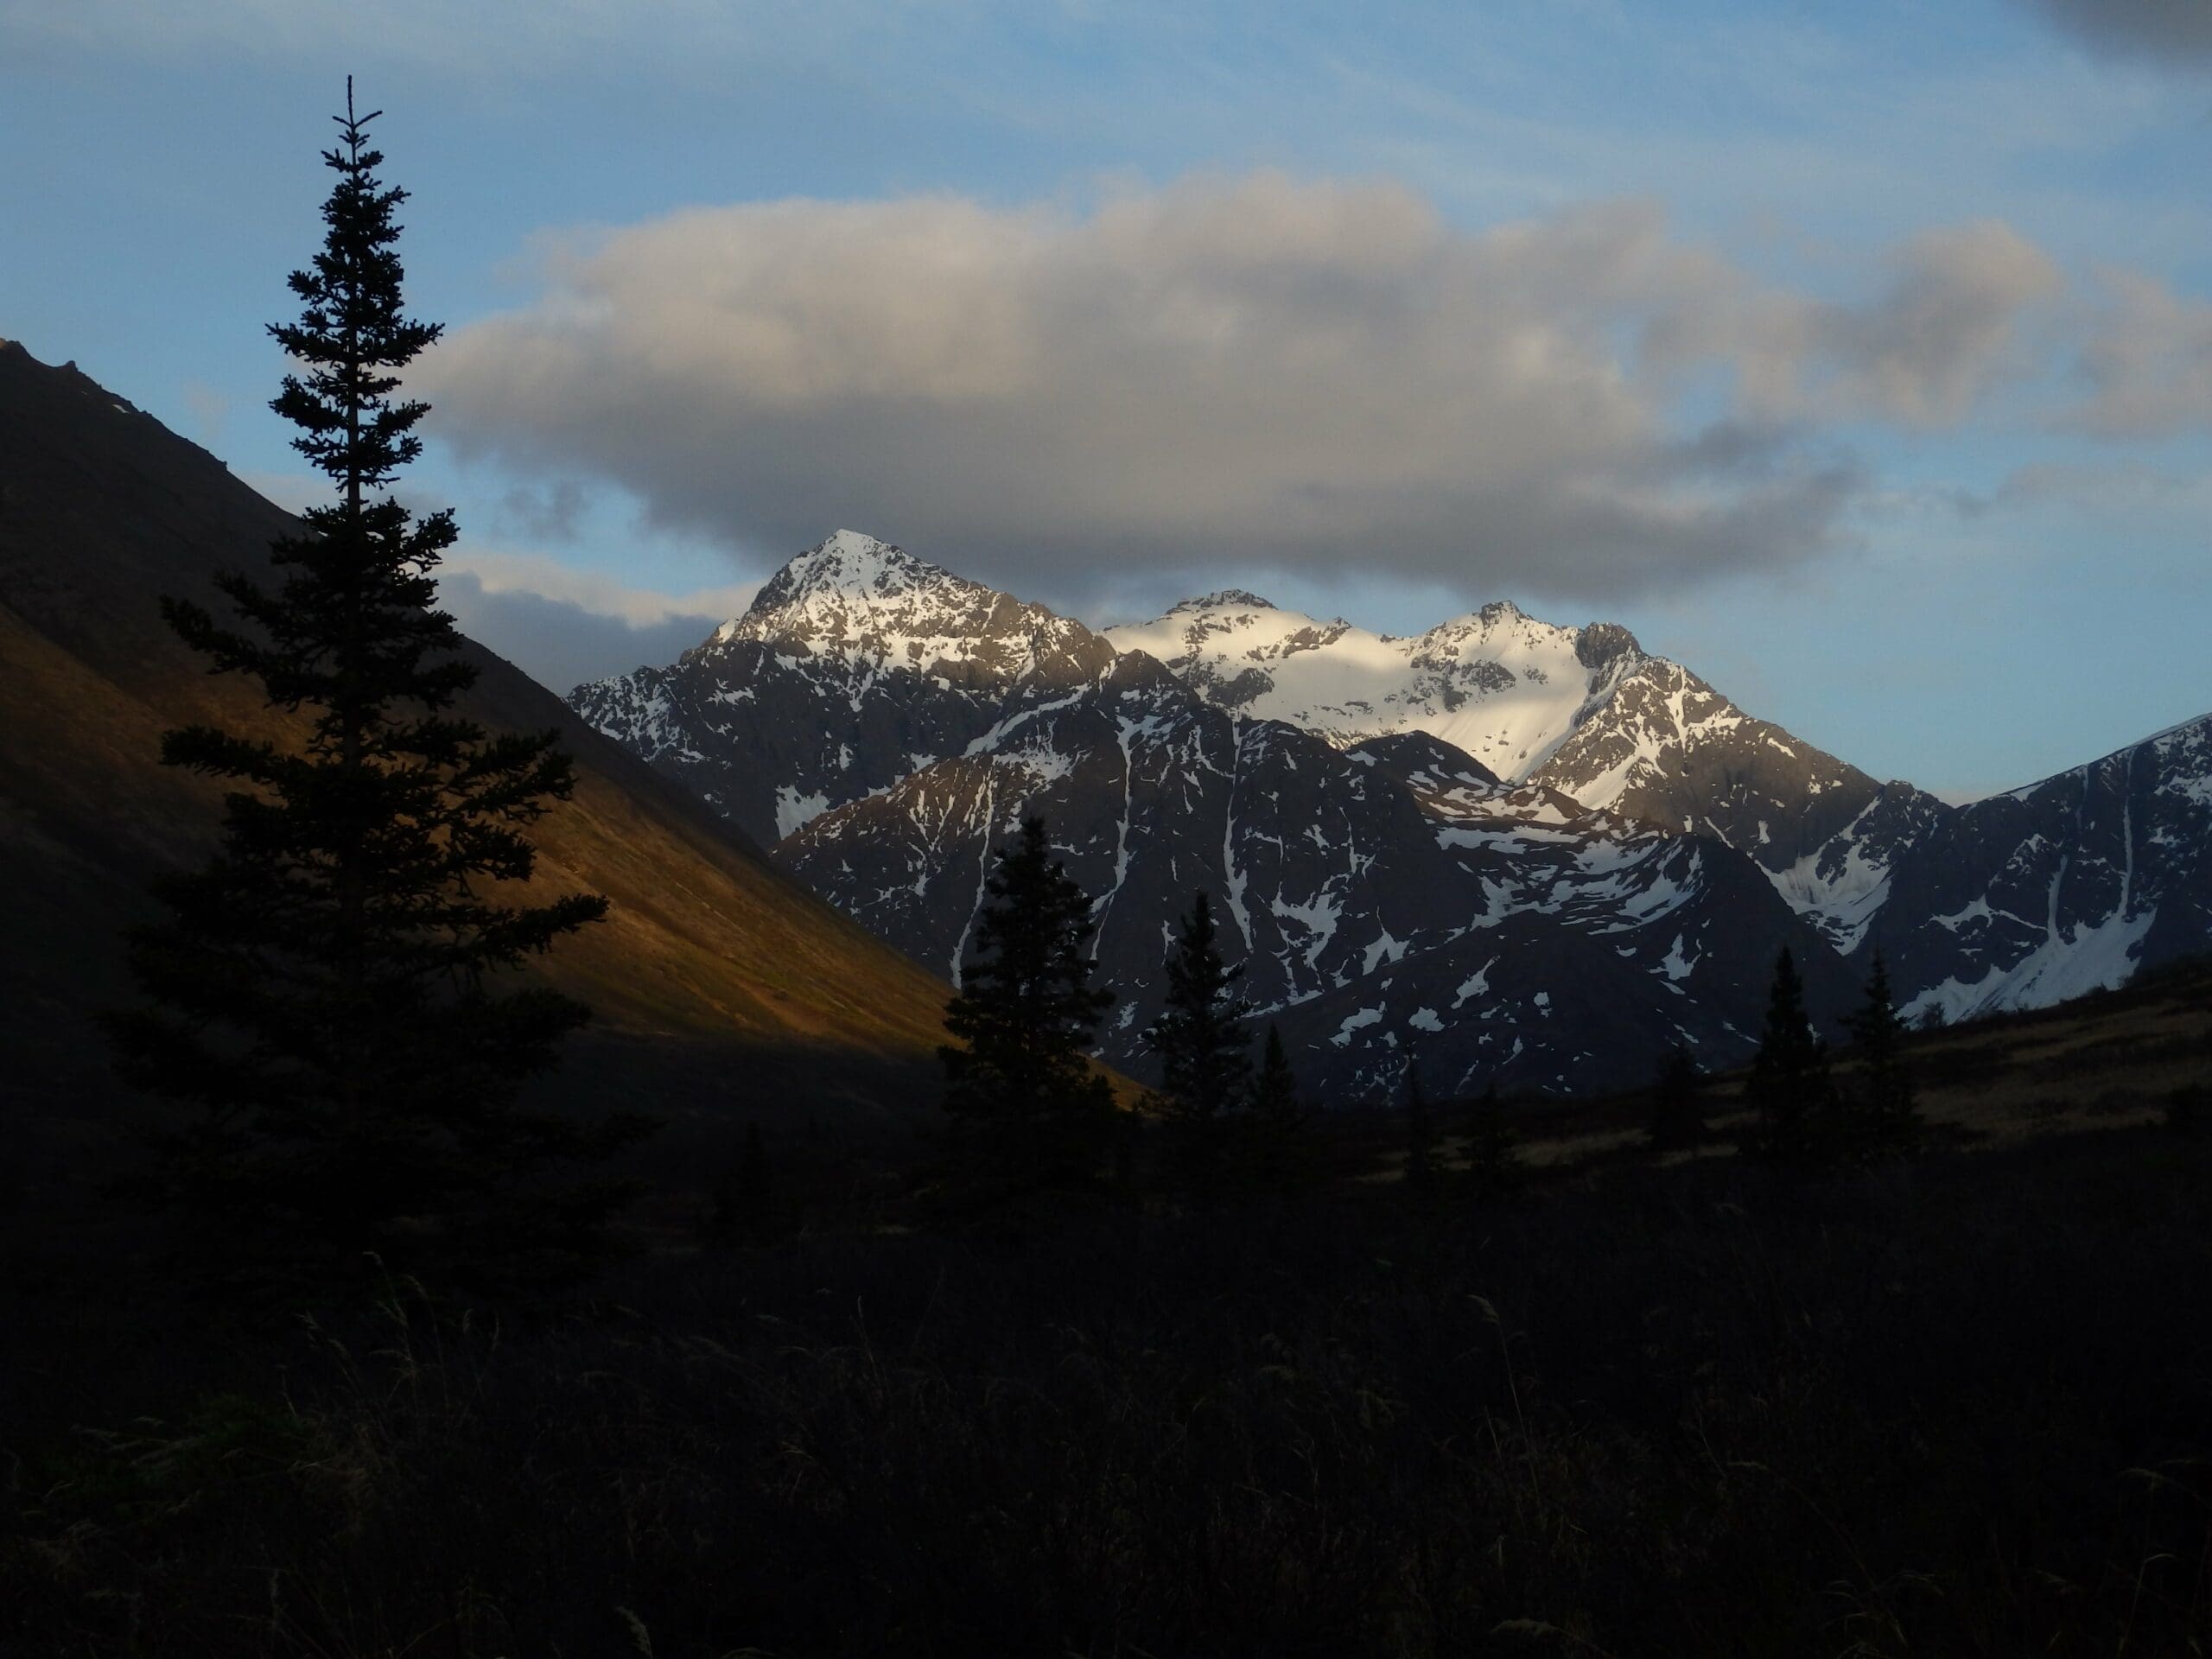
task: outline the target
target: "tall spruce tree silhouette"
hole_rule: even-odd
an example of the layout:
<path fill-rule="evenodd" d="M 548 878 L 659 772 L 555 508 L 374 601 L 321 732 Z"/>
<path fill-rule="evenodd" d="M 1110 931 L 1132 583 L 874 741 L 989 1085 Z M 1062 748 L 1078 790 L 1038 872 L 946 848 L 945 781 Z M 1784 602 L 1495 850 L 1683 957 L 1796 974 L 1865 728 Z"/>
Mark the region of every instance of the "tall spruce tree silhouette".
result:
<path fill-rule="evenodd" d="M 193 1109 L 188 1125 L 161 1135 L 161 1192 L 209 1224 L 208 1239 L 239 1262 L 326 1272 L 372 1249 L 389 1263 L 435 1272 L 555 1274 L 582 1265 L 620 1192 L 603 1180 L 558 1186 L 534 1179 L 551 1166 L 604 1157 L 642 1132 L 634 1118 L 586 1122 L 519 1106 L 519 1086 L 555 1063 L 558 1041 L 589 1018 L 585 1006 L 542 986 L 495 992 L 488 982 L 605 914 L 603 897 L 574 893 L 542 905 L 494 903 L 487 890 L 530 879 L 535 855 L 523 830 L 572 792 L 572 767 L 553 733 L 493 734 L 448 712 L 477 676 L 449 616 L 435 609 L 433 572 L 457 533 L 449 512 L 416 518 L 387 491 L 397 470 L 418 456 L 423 404 L 393 400 L 397 375 L 441 330 L 404 315 L 395 211 L 407 193 L 382 185 L 349 81 L 321 250 L 289 281 L 302 305 L 298 321 L 270 328 L 296 366 L 270 407 L 301 430 L 293 446 L 334 486 L 335 501 L 306 512 L 304 532 L 273 543 L 274 586 L 232 572 L 216 583 L 239 620 L 227 626 L 195 602 L 165 597 L 163 616 L 213 671 L 256 679 L 272 709 L 308 717 L 299 744 L 194 725 L 163 735 L 162 761 L 229 781 L 219 849 L 207 867 L 160 882 L 167 915 L 130 936 L 130 964 L 149 1004 L 110 1017 L 115 1060 L 126 1080 Z"/>
<path fill-rule="evenodd" d="M 1236 992 L 1243 969 L 1224 965 L 1208 899 L 1198 891 L 1162 966 L 1166 987 L 1162 1013 L 1144 1030 L 1144 1041 L 1161 1062 L 1161 1110 L 1184 1179 L 1195 1195 L 1209 1198 L 1219 1188 L 1232 1128 L 1228 1115 L 1246 1106 L 1251 1074 L 1249 1032 L 1243 1022 L 1251 1008 Z"/>
<path fill-rule="evenodd" d="M 1834 1111 L 1827 1047 L 1814 1031 L 1804 1004 L 1802 985 L 1789 950 L 1784 946 L 1777 961 L 1762 1039 L 1745 1092 L 1758 1117 L 1749 1150 L 1770 1162 L 1802 1164 L 1821 1160 L 1827 1154 Z"/>
<path fill-rule="evenodd" d="M 1850 1135 L 1855 1154 L 1866 1158 L 1892 1157 L 1910 1153 L 1919 1146 L 1923 1129 L 1914 1080 L 1902 1052 L 1905 1025 L 1893 1002 L 1883 954 L 1876 949 L 1860 1007 L 1846 1020 L 1853 1037 L 1852 1054 L 1858 1066 L 1849 1096 Z"/>
<path fill-rule="evenodd" d="M 1001 849 L 976 926 L 974 956 L 963 965 L 961 986 L 948 1005 L 944 1025 L 957 1043 L 938 1048 L 945 1077 L 944 1103 L 970 1169 L 1014 1185 L 1086 1185 L 1093 1179 L 1113 1125 L 1110 1087 L 1085 1060 L 1095 1027 L 1115 997 L 1089 983 L 1092 966 L 1084 948 L 1092 931 L 1090 899 L 1052 856 L 1045 820 L 1033 816 L 1024 820 L 1018 839 Z"/>

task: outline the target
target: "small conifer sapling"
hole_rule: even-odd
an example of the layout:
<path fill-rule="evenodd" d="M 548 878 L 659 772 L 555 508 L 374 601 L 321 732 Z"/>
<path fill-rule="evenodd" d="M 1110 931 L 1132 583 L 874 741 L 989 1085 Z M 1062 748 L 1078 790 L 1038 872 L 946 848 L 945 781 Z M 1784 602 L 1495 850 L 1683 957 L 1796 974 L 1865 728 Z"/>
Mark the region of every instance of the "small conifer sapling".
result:
<path fill-rule="evenodd" d="M 1232 1125 L 1228 1116 L 1247 1105 L 1251 1073 L 1249 1033 L 1243 1023 L 1251 1008 L 1236 992 L 1243 969 L 1224 964 L 1206 894 L 1198 891 L 1163 964 L 1166 991 L 1163 1010 L 1144 1032 L 1144 1040 L 1160 1062 L 1162 1078 L 1158 1099 L 1185 1180 L 1194 1192 L 1205 1196 L 1217 1188 Z"/>
<path fill-rule="evenodd" d="M 1114 1108 L 1109 1087 L 1086 1060 L 1097 1024 L 1115 997 L 1090 984 L 1092 964 L 1085 949 L 1092 930 L 1090 899 L 1053 856 L 1044 819 L 1032 816 L 999 855 L 976 927 L 974 953 L 963 965 L 960 987 L 948 1005 L 944 1025 L 955 1041 L 938 1049 L 946 1084 L 944 1102 L 969 1168 L 1019 1184 L 1086 1182 L 1108 1147 Z"/>
<path fill-rule="evenodd" d="M 1847 1020 L 1858 1068 L 1850 1114 L 1857 1149 L 1866 1157 L 1897 1156 L 1916 1149 L 1923 1131 L 1915 1082 L 1903 1051 L 1906 1027 L 1893 1002 L 1883 954 L 1875 950 L 1861 1007 Z"/>
<path fill-rule="evenodd" d="M 1827 1046 L 1815 1033 L 1805 1007 L 1802 985 L 1790 951 L 1785 946 L 1777 957 L 1761 1042 L 1745 1092 L 1758 1117 L 1751 1149 L 1770 1162 L 1801 1165 L 1820 1160 L 1827 1151 L 1833 1116 L 1829 1058 Z"/>

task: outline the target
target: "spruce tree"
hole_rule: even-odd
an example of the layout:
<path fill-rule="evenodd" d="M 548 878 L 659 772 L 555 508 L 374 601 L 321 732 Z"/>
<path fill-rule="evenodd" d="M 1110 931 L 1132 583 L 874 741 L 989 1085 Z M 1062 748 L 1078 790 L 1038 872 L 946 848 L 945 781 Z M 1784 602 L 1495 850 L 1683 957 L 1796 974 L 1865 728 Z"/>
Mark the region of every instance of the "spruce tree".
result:
<path fill-rule="evenodd" d="M 1784 946 L 1777 957 L 1763 1034 L 1745 1094 L 1758 1116 L 1751 1149 L 1770 1161 L 1800 1165 L 1820 1160 L 1828 1153 L 1827 1136 L 1832 1125 L 1832 1090 L 1827 1048 L 1814 1031 L 1804 1005 L 1802 986 L 1789 950 Z"/>
<path fill-rule="evenodd" d="M 1703 1138 L 1706 1128 L 1700 1107 L 1700 1074 L 1693 1052 L 1686 1042 L 1676 1041 L 1663 1052 L 1652 1086 L 1652 1101 L 1648 1128 L 1649 1143 L 1655 1151 L 1663 1152 L 1692 1147 Z"/>
<path fill-rule="evenodd" d="M 1161 1063 L 1160 1108 L 1185 1181 L 1202 1198 L 1217 1190 L 1231 1127 L 1228 1114 L 1245 1105 L 1251 1074 L 1249 1033 L 1243 1024 L 1251 1007 L 1236 992 L 1243 968 L 1224 966 L 1207 897 L 1198 891 L 1162 966 L 1166 988 L 1163 1011 L 1144 1031 L 1144 1040 Z"/>
<path fill-rule="evenodd" d="M 1406 1142 L 1404 1186 L 1408 1197 L 1424 1196 L 1433 1189 L 1435 1179 L 1433 1129 L 1430 1109 L 1416 1067 L 1409 1058 L 1405 1067 L 1403 1085 Z"/>
<path fill-rule="evenodd" d="M 1314 1160 L 1312 1130 L 1278 1027 L 1269 1024 L 1259 1068 L 1252 1084 L 1246 1118 L 1247 1146 L 1246 1168 L 1253 1183 L 1265 1188 L 1281 1191 L 1300 1185 L 1312 1174 Z"/>
<path fill-rule="evenodd" d="M 188 1109 L 188 1123 L 159 1137 L 162 1194 L 199 1214 L 239 1259 L 317 1273 L 369 1249 L 425 1271 L 561 1269 L 591 1250 L 620 1190 L 605 1181 L 557 1187 L 532 1179 L 549 1166 L 607 1155 L 642 1131 L 634 1119 L 584 1122 L 519 1106 L 520 1085 L 554 1064 L 559 1040 L 589 1018 L 584 1006 L 540 985 L 496 992 L 491 981 L 605 914 L 605 899 L 580 892 L 538 906 L 496 902 L 490 889 L 530 880 L 535 855 L 524 830 L 573 790 L 572 766 L 552 733 L 492 734 L 449 710 L 477 677 L 450 616 L 435 608 L 435 569 L 456 534 L 449 512 L 417 518 L 388 492 L 396 473 L 419 454 L 422 403 L 394 400 L 398 371 L 441 333 L 404 315 L 395 211 L 407 193 L 383 186 L 349 83 L 321 250 L 289 283 L 302 305 L 299 321 L 270 329 L 296 365 L 270 407 L 301 430 L 293 446 L 334 485 L 335 499 L 272 546 L 269 583 L 236 571 L 218 579 L 235 625 L 184 599 L 161 601 L 170 626 L 218 672 L 255 680 L 272 709 L 306 718 L 299 743 L 194 725 L 163 735 L 162 761 L 228 781 L 219 849 L 207 865 L 159 884 L 168 914 L 130 937 L 130 963 L 148 1003 L 109 1020 L 118 1067 L 126 1080 Z"/>
<path fill-rule="evenodd" d="M 1095 1029 L 1114 996 L 1090 986 L 1091 963 L 1084 949 L 1092 931 L 1090 899 L 1052 856 L 1045 821 L 1033 816 L 1025 820 L 1018 839 L 1000 851 L 976 926 L 975 955 L 963 967 L 960 988 L 948 1006 L 944 1025 L 957 1042 L 939 1048 L 946 1084 L 944 1103 L 971 1168 L 1020 1184 L 1082 1182 L 1091 1177 L 1112 1126 L 1111 1090 L 1085 1059 Z"/>
<path fill-rule="evenodd" d="M 1923 1130 L 1915 1083 L 1902 1051 L 1906 1027 L 1893 1002 L 1883 954 L 1875 950 L 1861 1007 L 1847 1022 L 1853 1038 L 1853 1052 L 1858 1065 L 1850 1110 L 1852 1137 L 1860 1155 L 1876 1158 L 1908 1154 L 1917 1147 Z"/>
<path fill-rule="evenodd" d="M 1487 1084 L 1470 1121 L 1465 1154 L 1466 1169 L 1470 1178 L 1479 1185 L 1495 1188 L 1513 1185 L 1523 1173 L 1518 1137 L 1506 1116 L 1494 1079 Z"/>

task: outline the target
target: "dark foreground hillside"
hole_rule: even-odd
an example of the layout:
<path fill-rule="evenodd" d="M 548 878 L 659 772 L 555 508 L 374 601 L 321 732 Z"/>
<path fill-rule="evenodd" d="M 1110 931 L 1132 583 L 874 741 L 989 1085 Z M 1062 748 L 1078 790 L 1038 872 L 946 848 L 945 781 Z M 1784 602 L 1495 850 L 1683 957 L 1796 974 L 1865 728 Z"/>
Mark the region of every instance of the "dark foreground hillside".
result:
<path fill-rule="evenodd" d="M 40 364 L 22 346 L 0 340 L 0 1116 L 6 1122 L 0 1190 L 20 1181 L 40 1202 L 75 1203 L 110 1173 L 143 1111 L 115 1085 L 94 1013 L 134 999 L 120 935 L 156 912 L 147 887 L 158 872 L 199 864 L 212 848 L 219 793 L 212 783 L 157 764 L 162 731 L 197 721 L 292 745 L 300 732 L 236 676 L 213 677 L 161 620 L 157 597 L 172 593 L 213 603 L 213 573 L 236 567 L 265 574 L 270 541 L 299 527 L 218 462 L 73 369 Z M 738 1134 L 737 1121 L 801 1118 L 791 1101 L 849 1131 L 893 1138 L 911 1128 L 933 1078 L 943 985 L 792 884 L 688 794 L 574 720 L 556 697 L 474 645 L 464 653 L 481 673 L 461 710 L 498 731 L 560 729 L 578 765 L 575 798 L 537 826 L 538 874 L 517 897 L 540 903 L 583 889 L 611 896 L 612 916 L 531 970 L 594 1007 L 598 1019 L 539 1092 L 554 1104 L 624 1105 L 672 1120 L 654 1157 L 696 1160 Z"/>
<path fill-rule="evenodd" d="M 0 1533 L 0 1652 L 10 1655 L 1064 1655 L 2190 1653 L 2212 1633 L 2212 1146 L 2159 1126 L 2060 1136 L 1855 1177 L 1783 1179 L 1714 1160 L 1407 1206 L 1389 1185 L 1185 1218 L 1101 1209 L 967 1237 L 851 1230 L 633 1261 L 593 1308 L 529 1321 L 441 1314 L 404 1285 L 389 1306 L 259 1334 L 220 1332 L 159 1287 L 99 1286 L 61 1263 L 10 1274 Z"/>

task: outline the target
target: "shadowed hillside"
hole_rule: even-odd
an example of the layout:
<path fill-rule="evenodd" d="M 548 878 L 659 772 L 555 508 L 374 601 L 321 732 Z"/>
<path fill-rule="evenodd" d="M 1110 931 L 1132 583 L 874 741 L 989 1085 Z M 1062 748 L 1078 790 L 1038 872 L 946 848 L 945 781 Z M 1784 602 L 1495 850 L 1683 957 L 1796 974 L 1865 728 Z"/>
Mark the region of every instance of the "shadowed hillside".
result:
<path fill-rule="evenodd" d="M 213 786 L 156 764 L 163 729 L 199 719 L 275 737 L 283 724 L 237 677 L 211 677 L 158 617 L 157 594 L 213 599 L 208 577 L 220 568 L 262 569 L 270 539 L 297 524 L 200 451 L 68 366 L 46 367 L 14 343 L 0 343 L 0 1026 L 11 1135 L 33 1186 L 88 1167 L 123 1103 L 90 1017 L 96 1007 L 129 998 L 118 930 L 152 911 L 145 884 L 156 869 L 195 861 L 209 848 L 219 799 Z M 613 899 L 610 919 L 562 947 L 543 971 L 600 1014 L 548 1088 L 677 1117 L 671 1147 L 683 1146 L 682 1118 L 791 1114 L 804 1109 L 855 1134 L 907 1126 L 933 1096 L 943 986 L 773 871 L 741 835 L 717 823 L 680 789 L 592 731 L 512 665 L 472 645 L 483 672 L 461 709 L 495 728 L 561 728 L 579 764 L 576 797 L 534 831 L 542 855 L 533 897 L 589 887 Z"/>

